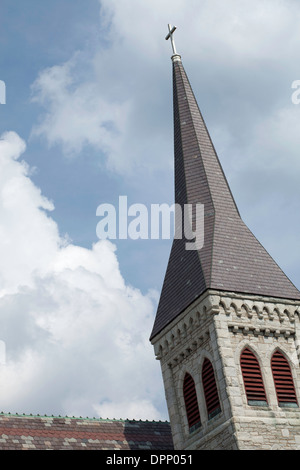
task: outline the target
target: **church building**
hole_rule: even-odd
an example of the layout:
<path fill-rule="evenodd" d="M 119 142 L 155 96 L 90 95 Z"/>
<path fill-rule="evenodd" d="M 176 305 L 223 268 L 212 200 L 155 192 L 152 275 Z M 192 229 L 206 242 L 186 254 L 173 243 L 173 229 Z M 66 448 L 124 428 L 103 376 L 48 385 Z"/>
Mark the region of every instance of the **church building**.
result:
<path fill-rule="evenodd" d="M 174 237 L 153 329 L 150 338 L 156 358 L 160 361 L 170 422 L 146 421 L 15 415 L 0 413 L 0 450 L 32 449 L 37 450 L 144 450 L 169 452 L 173 450 L 300 450 L 300 376 L 299 357 L 300 333 L 300 293 L 244 223 L 240 215 L 199 108 L 173 39 L 175 29 L 170 27 L 166 39 L 171 39 L 173 50 L 172 60 L 173 74 L 175 192 L 175 202 L 184 214 L 184 207 L 203 206 L 203 244 L 187 248 L 190 237 Z M 197 210 L 191 216 L 192 232 L 197 224 Z"/>
<path fill-rule="evenodd" d="M 171 38 L 173 49 L 172 61 L 173 73 L 174 128 L 175 202 L 181 206 L 202 204 L 204 208 L 204 241 L 201 249 L 186 250 L 186 238 L 174 237 L 151 338 L 156 357 L 160 361 L 174 445 L 175 449 L 243 450 L 248 449 L 300 449 L 300 373 L 298 351 L 300 336 L 300 293 L 251 232 L 241 218 L 182 63 L 181 56 L 176 52 L 173 36 L 175 29 L 170 26 L 167 39 Z M 195 213 L 191 222 L 195 225 Z"/>

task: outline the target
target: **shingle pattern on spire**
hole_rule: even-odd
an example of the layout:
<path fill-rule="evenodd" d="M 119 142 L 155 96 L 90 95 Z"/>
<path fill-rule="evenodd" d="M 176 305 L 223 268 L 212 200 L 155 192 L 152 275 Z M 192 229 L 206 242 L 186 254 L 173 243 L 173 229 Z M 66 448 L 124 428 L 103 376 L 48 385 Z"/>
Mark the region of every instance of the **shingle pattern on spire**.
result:
<path fill-rule="evenodd" d="M 181 205 L 200 203 L 204 205 L 204 246 L 200 250 L 190 251 L 185 250 L 186 239 L 174 239 L 166 272 L 151 339 L 176 317 L 207 289 L 215 289 L 224 291 L 251 294 L 296 300 L 300 300 L 300 293 L 258 241 L 242 220 L 215 150 L 183 66 L 181 60 L 173 60 L 174 143 L 175 173 L 175 202 Z"/>

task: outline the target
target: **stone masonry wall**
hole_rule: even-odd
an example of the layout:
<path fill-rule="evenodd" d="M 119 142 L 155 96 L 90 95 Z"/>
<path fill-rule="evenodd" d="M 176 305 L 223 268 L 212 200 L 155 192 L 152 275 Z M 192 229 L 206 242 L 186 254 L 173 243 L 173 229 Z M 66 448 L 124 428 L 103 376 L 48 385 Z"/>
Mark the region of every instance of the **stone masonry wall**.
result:
<path fill-rule="evenodd" d="M 222 365 L 219 355 L 218 346 L 214 329 L 214 314 L 211 310 L 210 296 L 208 294 L 183 314 L 178 320 L 174 322 L 160 335 L 156 339 L 154 346 L 156 357 L 160 360 L 162 371 L 174 445 L 176 449 L 194 449 L 203 448 L 210 449 L 215 447 L 220 448 L 236 448 L 236 445 L 231 422 L 230 423 L 231 413 L 229 403 L 226 393 Z M 221 404 L 221 412 L 209 421 L 207 414 L 202 383 L 201 371 L 203 362 L 206 357 L 210 360 L 213 365 Z M 196 389 L 201 419 L 201 427 L 190 434 L 189 430 L 183 395 L 183 382 L 186 371 L 193 377 Z"/>
<path fill-rule="evenodd" d="M 273 352 L 278 349 L 288 358 L 291 368 L 299 402 L 300 376 L 298 352 L 300 324 L 299 320 L 300 306 L 294 302 L 251 296 L 242 296 L 232 293 L 227 294 L 209 291 L 205 294 L 166 328 L 153 342 L 156 356 L 160 360 L 164 382 L 175 449 L 300 449 L 300 415 L 299 408 L 282 408 L 278 406 L 270 363 Z M 267 406 L 248 406 L 240 366 L 240 355 L 245 346 L 252 349 L 259 361 L 266 390 L 268 402 Z M 206 356 L 213 365 L 222 411 L 216 416 L 209 420 L 207 415 L 202 384 L 201 369 Z M 183 396 L 183 381 L 186 371 L 194 378 L 201 418 L 201 427 L 190 434 L 188 426 Z"/>
<path fill-rule="evenodd" d="M 234 425 L 239 449 L 300 449 L 300 408 L 283 408 L 278 405 L 275 387 L 271 367 L 271 357 L 277 349 L 282 352 L 289 362 L 296 391 L 298 403 L 300 403 L 300 373 L 298 353 L 299 341 L 299 305 L 294 302 L 252 296 L 244 297 L 232 294 L 215 298 L 215 302 L 219 304 L 219 313 L 214 317 L 217 340 L 223 364 L 228 396 L 231 404 Z M 247 402 L 240 365 L 240 354 L 246 346 L 254 352 L 259 362 L 267 397 L 268 406 L 249 406 Z"/>

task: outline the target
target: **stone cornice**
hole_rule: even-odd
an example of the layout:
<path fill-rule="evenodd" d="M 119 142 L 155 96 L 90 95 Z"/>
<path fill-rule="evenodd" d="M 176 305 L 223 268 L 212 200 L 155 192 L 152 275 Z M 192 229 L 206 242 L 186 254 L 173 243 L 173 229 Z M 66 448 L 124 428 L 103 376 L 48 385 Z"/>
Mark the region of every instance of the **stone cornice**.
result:
<path fill-rule="evenodd" d="M 229 330 L 233 333 L 237 333 L 270 336 L 283 336 L 287 338 L 295 336 L 296 322 L 299 323 L 300 311 L 300 304 L 296 301 L 275 298 L 208 290 L 160 333 L 153 341 L 156 358 L 170 360 L 170 364 L 177 364 L 203 344 L 207 336 L 210 321 L 214 315 L 221 315 L 227 320 Z"/>

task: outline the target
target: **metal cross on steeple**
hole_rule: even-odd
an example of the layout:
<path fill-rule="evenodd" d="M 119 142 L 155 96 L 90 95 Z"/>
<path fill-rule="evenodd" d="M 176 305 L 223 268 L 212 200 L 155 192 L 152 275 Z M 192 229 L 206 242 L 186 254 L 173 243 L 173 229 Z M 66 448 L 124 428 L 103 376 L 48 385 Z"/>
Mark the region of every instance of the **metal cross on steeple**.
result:
<path fill-rule="evenodd" d="M 173 29 L 169 23 L 168 26 L 169 31 L 168 35 L 164 38 L 167 40 L 170 38 L 171 38 L 171 42 L 174 55 L 177 55 L 177 53 L 173 36 L 174 31 L 175 33 L 176 27 L 176 26 L 173 27 Z"/>

